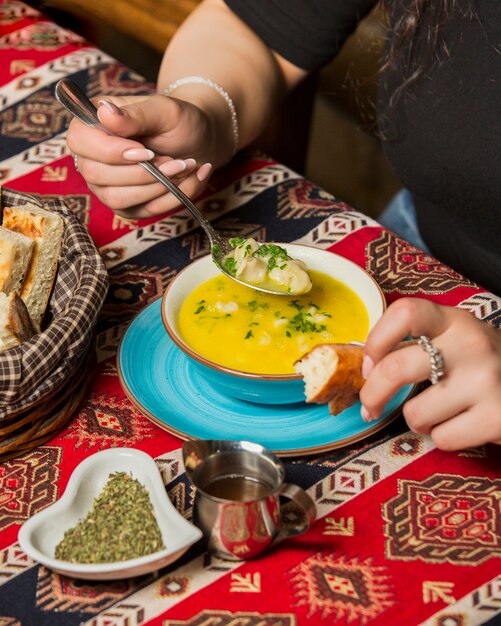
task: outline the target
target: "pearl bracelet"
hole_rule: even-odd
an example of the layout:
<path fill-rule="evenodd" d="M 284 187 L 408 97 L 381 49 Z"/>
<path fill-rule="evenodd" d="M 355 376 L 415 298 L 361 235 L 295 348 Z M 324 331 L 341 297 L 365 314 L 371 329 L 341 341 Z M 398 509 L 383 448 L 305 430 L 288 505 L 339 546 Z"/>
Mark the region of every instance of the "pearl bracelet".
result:
<path fill-rule="evenodd" d="M 176 88 L 189 84 L 199 84 L 206 85 L 216 90 L 223 98 L 227 104 L 231 115 L 231 125 L 233 140 L 233 149 L 232 156 L 234 156 L 238 149 L 239 143 L 239 131 L 237 115 L 235 106 L 228 92 L 215 82 L 202 76 L 189 76 L 179 79 L 170 84 L 164 91 L 164 95 L 170 95 Z"/>

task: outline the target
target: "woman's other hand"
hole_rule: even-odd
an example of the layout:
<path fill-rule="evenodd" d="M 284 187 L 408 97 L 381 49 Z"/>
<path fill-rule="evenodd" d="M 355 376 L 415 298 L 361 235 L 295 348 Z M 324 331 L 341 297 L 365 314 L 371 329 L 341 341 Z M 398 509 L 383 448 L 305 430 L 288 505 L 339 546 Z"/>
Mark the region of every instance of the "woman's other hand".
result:
<path fill-rule="evenodd" d="M 366 343 L 363 373 L 367 380 L 361 391 L 362 415 L 367 420 L 379 418 L 385 404 L 402 386 L 424 381 L 430 377 L 430 356 L 419 344 L 396 349 L 397 344 L 406 337 L 427 336 L 443 356 L 444 374 L 436 385 L 431 385 L 404 403 L 403 414 L 411 430 L 417 433 L 430 434 L 437 447 L 444 450 L 457 450 L 493 442 L 501 444 L 501 332 L 465 311 L 455 308 L 438 305 L 423 299 L 403 298 L 391 304 L 369 335 Z"/>

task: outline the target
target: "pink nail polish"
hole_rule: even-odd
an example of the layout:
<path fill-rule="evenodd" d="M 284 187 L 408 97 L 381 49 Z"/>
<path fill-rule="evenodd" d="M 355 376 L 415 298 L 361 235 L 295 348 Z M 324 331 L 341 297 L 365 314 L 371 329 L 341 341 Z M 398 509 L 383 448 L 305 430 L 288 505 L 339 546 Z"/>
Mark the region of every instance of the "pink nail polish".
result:
<path fill-rule="evenodd" d="M 212 164 L 210 163 L 204 163 L 199 169 L 197 173 L 197 177 L 200 182 L 205 182 L 205 181 L 209 176 L 212 170 Z"/>
<path fill-rule="evenodd" d="M 373 418 L 365 406 L 362 406 L 360 411 L 362 419 L 366 422 L 369 422 L 373 420 Z"/>
<path fill-rule="evenodd" d="M 373 369 L 374 365 L 374 363 L 370 356 L 366 355 L 365 355 L 363 359 L 362 366 L 362 374 L 365 379 L 367 379 Z"/>
<path fill-rule="evenodd" d="M 185 161 L 187 168 L 187 170 L 191 170 L 195 168 L 193 167 L 196 167 L 196 160 L 192 158 L 186 158 Z"/>
<path fill-rule="evenodd" d="M 129 161 L 134 162 L 138 162 L 150 160 L 155 157 L 155 153 L 151 150 L 144 148 L 133 148 L 123 152 L 123 158 Z"/>
<path fill-rule="evenodd" d="M 98 101 L 98 105 L 106 107 L 110 112 L 116 114 L 120 115 L 124 115 L 124 112 L 117 106 L 113 103 L 103 99 L 102 99 Z"/>
<path fill-rule="evenodd" d="M 161 171 L 167 176 L 173 176 L 179 174 L 183 172 L 187 169 L 187 164 L 184 160 L 176 159 L 177 160 L 172 160 L 164 163 L 159 166 L 160 171 Z"/>

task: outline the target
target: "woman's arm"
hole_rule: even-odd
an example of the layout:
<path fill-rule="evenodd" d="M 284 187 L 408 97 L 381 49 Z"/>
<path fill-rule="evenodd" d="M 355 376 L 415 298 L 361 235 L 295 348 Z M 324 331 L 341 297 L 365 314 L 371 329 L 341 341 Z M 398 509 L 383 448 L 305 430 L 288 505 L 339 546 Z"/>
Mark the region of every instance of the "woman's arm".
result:
<path fill-rule="evenodd" d="M 221 0 L 204 0 L 178 30 L 167 49 L 161 68 L 158 84 L 159 93 L 153 96 L 119 97 L 106 96 L 97 100 L 98 115 L 103 125 L 119 137 L 111 137 L 101 130 L 86 127 L 75 119 L 70 125 L 67 137 L 68 148 L 76 155 L 79 170 L 93 192 L 106 204 L 120 215 L 137 219 L 165 213 L 178 205 L 178 201 L 147 173 L 137 162 L 154 158 L 155 164 L 176 182 L 188 196 L 194 197 L 200 194 L 207 182 L 212 167 L 220 167 L 232 157 L 235 145 L 229 104 L 218 91 L 206 84 L 187 84 L 175 90 L 169 98 L 162 91 L 174 81 L 191 75 L 202 76 L 219 84 L 233 101 L 237 115 L 240 149 L 259 135 L 286 92 L 307 74 L 273 53 Z"/>
<path fill-rule="evenodd" d="M 237 112 L 241 147 L 246 146 L 260 134 L 286 93 L 301 81 L 308 74 L 271 51 L 263 41 L 220 0 L 204 0 L 179 28 L 168 47 L 164 56 L 158 79 L 158 88 L 160 92 L 176 80 L 185 76 L 200 75 L 210 79 L 223 87 L 233 100 Z M 190 84 L 176 89 L 173 96 L 195 104 L 214 117 L 220 136 L 226 137 L 231 129 L 228 107 L 217 92 L 205 85 Z"/>

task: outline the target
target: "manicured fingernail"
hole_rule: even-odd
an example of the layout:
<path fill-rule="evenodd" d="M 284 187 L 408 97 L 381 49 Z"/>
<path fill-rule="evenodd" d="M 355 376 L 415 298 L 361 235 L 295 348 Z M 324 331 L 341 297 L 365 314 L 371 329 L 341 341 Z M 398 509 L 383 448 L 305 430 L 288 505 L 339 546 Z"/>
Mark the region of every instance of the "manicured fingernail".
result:
<path fill-rule="evenodd" d="M 187 169 L 187 164 L 184 160 L 176 159 L 177 160 L 172 160 L 164 163 L 159 166 L 159 169 L 167 176 L 173 176 L 179 174 L 183 172 Z"/>
<path fill-rule="evenodd" d="M 362 366 L 362 374 L 365 379 L 367 379 L 371 372 L 374 366 L 374 363 L 370 356 L 366 355 L 365 355 L 363 359 Z"/>
<path fill-rule="evenodd" d="M 124 112 L 117 106 L 113 103 L 102 99 L 98 101 L 98 105 L 100 106 L 104 106 L 111 112 L 120 115 L 124 115 Z"/>
<path fill-rule="evenodd" d="M 212 170 L 212 164 L 210 163 L 206 163 L 200 167 L 197 173 L 197 177 L 200 182 L 204 182 L 209 176 Z"/>
<path fill-rule="evenodd" d="M 362 419 L 367 422 L 369 422 L 373 420 L 374 419 L 365 406 L 362 406 L 360 411 Z"/>
<path fill-rule="evenodd" d="M 127 150 L 123 153 L 123 157 L 127 160 L 135 162 L 138 162 L 150 160 L 155 156 L 155 153 L 151 150 L 144 148 L 135 148 Z"/>
<path fill-rule="evenodd" d="M 186 166 L 187 171 L 193 170 L 196 166 L 196 160 L 192 158 L 186 158 L 185 161 L 187 168 Z"/>

